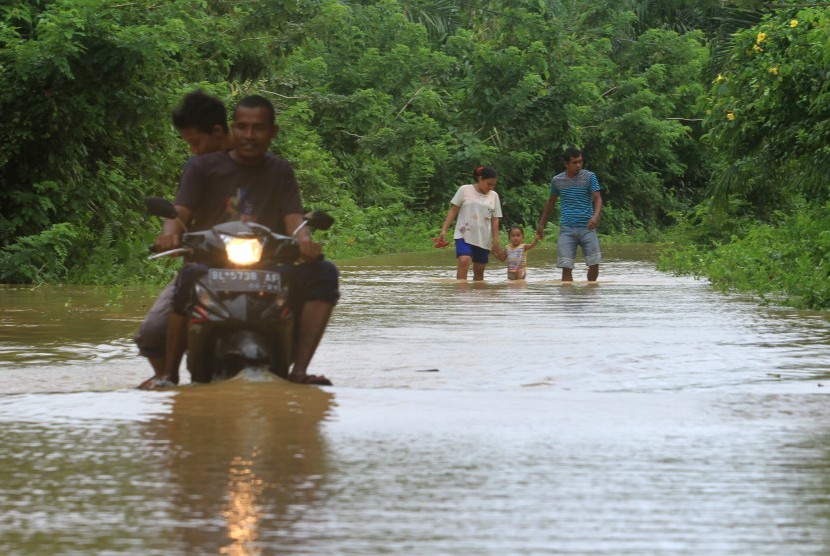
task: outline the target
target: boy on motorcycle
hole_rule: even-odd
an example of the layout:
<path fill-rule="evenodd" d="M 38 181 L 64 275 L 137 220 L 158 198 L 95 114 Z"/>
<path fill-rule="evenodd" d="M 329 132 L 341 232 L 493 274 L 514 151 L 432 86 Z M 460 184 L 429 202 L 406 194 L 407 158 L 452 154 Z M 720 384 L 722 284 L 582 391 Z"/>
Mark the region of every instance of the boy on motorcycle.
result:
<path fill-rule="evenodd" d="M 219 98 L 207 94 L 200 89 L 184 95 L 180 105 L 176 107 L 172 113 L 172 122 L 180 136 L 188 145 L 192 154 L 198 156 L 226 149 L 231 147 L 231 140 L 227 122 L 227 114 L 224 104 Z M 140 354 L 148 359 L 156 375 L 163 373 L 167 330 L 173 295 L 174 283 L 170 284 L 164 288 L 137 331 L 135 339 Z M 161 235 L 156 239 L 156 250 L 161 251 L 173 248 L 180 241 L 183 230 L 179 218 L 165 221 Z"/>

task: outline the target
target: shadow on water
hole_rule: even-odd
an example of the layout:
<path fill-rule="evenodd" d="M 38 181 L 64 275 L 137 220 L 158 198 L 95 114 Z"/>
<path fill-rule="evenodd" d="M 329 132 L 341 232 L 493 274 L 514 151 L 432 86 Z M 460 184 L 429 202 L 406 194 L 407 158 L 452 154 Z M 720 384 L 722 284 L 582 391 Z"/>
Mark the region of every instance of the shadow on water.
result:
<path fill-rule="evenodd" d="M 171 413 L 145 423 L 141 432 L 150 443 L 164 442 L 169 448 L 159 455 L 159 470 L 170 480 L 172 512 L 163 530 L 168 532 L 170 546 L 181 546 L 187 553 L 260 554 L 266 545 L 270 550 L 293 551 L 303 546 L 304 539 L 293 537 L 293 526 L 325 501 L 318 498 L 319 488 L 325 477 L 326 453 L 319 426 L 329 413 L 333 403 L 333 395 L 321 389 L 293 385 L 259 375 L 262 379 L 241 378 L 214 385 L 180 388 L 172 399 Z"/>

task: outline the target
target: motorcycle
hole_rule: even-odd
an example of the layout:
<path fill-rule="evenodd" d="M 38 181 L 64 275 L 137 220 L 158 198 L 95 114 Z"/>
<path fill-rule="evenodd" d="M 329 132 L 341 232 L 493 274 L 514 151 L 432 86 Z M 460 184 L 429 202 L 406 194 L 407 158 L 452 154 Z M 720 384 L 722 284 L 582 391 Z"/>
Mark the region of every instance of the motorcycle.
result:
<path fill-rule="evenodd" d="M 194 302 L 189 311 L 187 342 L 187 367 L 193 382 L 206 383 L 233 377 L 243 369 L 266 367 L 279 377 L 287 379 L 292 359 L 292 344 L 294 333 L 293 313 L 287 302 L 289 286 L 281 274 L 273 269 L 277 265 L 294 264 L 301 258 L 296 234 L 306 226 L 321 230 L 329 230 L 335 219 L 323 211 L 313 211 L 304 215 L 303 223 L 289 236 L 275 233 L 265 226 L 252 222 L 233 221 L 219 224 L 207 230 L 183 233 L 181 247 L 151 255 L 149 259 L 185 255 L 189 261 L 206 264 L 207 272 L 195 281 L 192 298 Z M 163 198 L 151 197 L 146 200 L 147 212 L 158 217 L 177 219 L 177 214 L 173 204 Z"/>

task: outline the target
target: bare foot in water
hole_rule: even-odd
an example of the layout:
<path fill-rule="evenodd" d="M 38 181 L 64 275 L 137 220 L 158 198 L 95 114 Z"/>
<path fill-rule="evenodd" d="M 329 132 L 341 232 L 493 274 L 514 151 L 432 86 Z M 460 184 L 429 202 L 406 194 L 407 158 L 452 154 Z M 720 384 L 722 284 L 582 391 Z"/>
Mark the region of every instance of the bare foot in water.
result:
<path fill-rule="evenodd" d="M 140 384 L 137 389 L 145 390 L 149 390 L 172 387 L 176 385 L 170 377 L 166 376 L 153 376 Z"/>
<path fill-rule="evenodd" d="M 289 381 L 301 384 L 322 385 L 331 386 L 332 382 L 323 375 L 309 375 L 292 372 L 289 377 Z"/>

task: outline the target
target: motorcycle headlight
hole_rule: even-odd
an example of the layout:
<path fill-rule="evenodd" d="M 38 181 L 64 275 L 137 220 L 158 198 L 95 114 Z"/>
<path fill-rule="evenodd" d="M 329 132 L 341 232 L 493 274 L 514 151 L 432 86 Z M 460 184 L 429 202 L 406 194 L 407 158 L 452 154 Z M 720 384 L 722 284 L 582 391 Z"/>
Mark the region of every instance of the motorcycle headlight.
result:
<path fill-rule="evenodd" d="M 225 244 L 227 258 L 232 263 L 243 266 L 251 265 L 259 262 L 262 255 L 262 244 L 261 240 L 253 238 L 240 238 L 222 234 L 221 237 Z"/>

